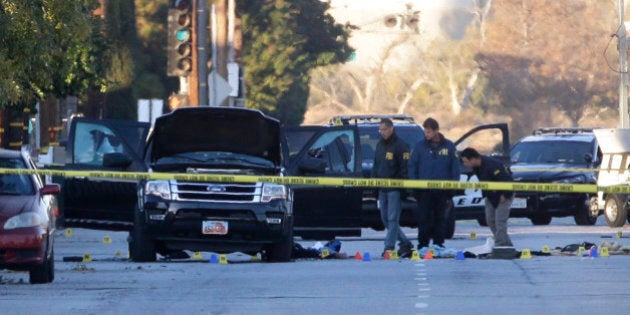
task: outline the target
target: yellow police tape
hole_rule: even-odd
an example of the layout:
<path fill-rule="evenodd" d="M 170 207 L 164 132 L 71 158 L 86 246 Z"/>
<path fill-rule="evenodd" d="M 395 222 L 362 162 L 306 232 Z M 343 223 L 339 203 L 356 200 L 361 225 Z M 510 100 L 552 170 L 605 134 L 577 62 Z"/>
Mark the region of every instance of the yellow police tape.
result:
<path fill-rule="evenodd" d="M 456 190 L 471 189 L 517 191 L 561 192 L 566 193 L 595 193 L 599 191 L 619 194 L 630 193 L 630 185 L 608 186 L 598 186 L 594 184 L 541 183 L 515 182 L 468 182 L 437 180 L 408 180 L 361 178 L 329 177 L 268 176 L 217 174 L 166 173 L 144 172 L 127 172 L 84 170 L 14 169 L 0 168 L 0 174 L 35 174 L 58 177 L 83 177 L 113 179 L 142 180 L 164 180 L 173 179 L 181 181 L 216 182 L 238 182 L 245 183 L 266 182 L 291 185 L 328 186 L 367 187 L 413 189 L 433 189 Z"/>

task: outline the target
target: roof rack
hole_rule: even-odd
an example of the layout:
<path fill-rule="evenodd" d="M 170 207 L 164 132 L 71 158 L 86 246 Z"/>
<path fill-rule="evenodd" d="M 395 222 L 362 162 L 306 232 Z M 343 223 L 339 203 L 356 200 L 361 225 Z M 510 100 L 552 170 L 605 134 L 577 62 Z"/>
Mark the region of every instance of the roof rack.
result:
<path fill-rule="evenodd" d="M 393 121 L 414 122 L 413 117 L 405 114 L 393 114 L 389 115 L 340 115 L 332 117 L 329 122 L 332 125 L 347 125 L 351 123 L 358 124 L 356 123 L 361 123 L 380 122 L 380 120 L 384 118 L 388 118 Z"/>
<path fill-rule="evenodd" d="M 534 135 L 551 134 L 549 133 L 558 134 L 571 134 L 586 133 L 590 133 L 597 128 L 579 127 L 540 127 L 533 132 Z"/>

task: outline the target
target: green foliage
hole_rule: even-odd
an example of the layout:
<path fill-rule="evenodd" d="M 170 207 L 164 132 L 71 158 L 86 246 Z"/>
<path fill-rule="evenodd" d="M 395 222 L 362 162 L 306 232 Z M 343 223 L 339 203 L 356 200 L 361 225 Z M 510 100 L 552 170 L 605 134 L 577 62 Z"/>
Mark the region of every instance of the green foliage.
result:
<path fill-rule="evenodd" d="M 133 2 L 122 0 L 109 0 L 106 7 L 107 17 L 105 20 L 105 31 L 109 44 L 109 49 L 104 52 L 102 62 L 105 68 L 106 76 L 109 85 L 105 93 L 105 97 L 107 108 L 105 116 L 109 118 L 120 118 L 131 119 L 135 117 L 136 113 L 136 98 L 133 93 L 132 86 L 136 79 L 137 68 L 136 62 L 139 58 L 138 50 L 139 46 L 139 41 L 137 35 L 135 21 L 135 7 Z"/>
<path fill-rule="evenodd" d="M 0 92 L 0 107 L 17 105 L 30 107 L 50 93 L 57 96 L 75 95 L 81 96 L 90 88 L 103 88 L 105 84 L 97 61 L 103 43 L 97 33 L 99 20 L 92 18 L 92 10 L 98 6 L 98 0 L 69 1 L 65 0 L 0 0 Z"/>
<path fill-rule="evenodd" d="M 133 84 L 134 93 L 136 97 L 145 99 L 154 98 L 159 98 L 166 99 L 169 91 L 177 90 L 179 82 L 177 78 L 173 78 L 167 77 L 166 72 L 167 56 L 166 58 L 167 36 L 167 24 L 168 0 L 135 0 L 136 14 L 136 22 L 138 38 L 140 42 L 139 51 L 139 58 L 136 62 L 137 72 L 137 78 Z"/>
<path fill-rule="evenodd" d="M 247 87 L 246 106 L 258 109 L 278 118 L 286 125 L 297 125 L 302 122 L 308 96 L 309 71 L 316 67 L 343 62 L 348 59 L 353 50 L 348 44 L 348 32 L 340 25 L 335 23 L 333 18 L 326 12 L 329 4 L 316 0 L 277 1 L 271 0 L 259 0 L 255 1 L 240 1 L 237 6 L 243 21 L 243 31 L 245 78 Z"/>

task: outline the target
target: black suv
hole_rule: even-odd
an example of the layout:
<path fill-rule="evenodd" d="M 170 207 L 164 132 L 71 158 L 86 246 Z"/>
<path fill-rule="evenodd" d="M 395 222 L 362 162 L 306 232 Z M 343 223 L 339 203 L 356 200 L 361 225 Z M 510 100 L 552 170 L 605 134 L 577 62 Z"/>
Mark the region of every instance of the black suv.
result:
<path fill-rule="evenodd" d="M 411 116 L 398 114 L 399 115 L 357 115 L 335 116 L 330 120 L 329 125 L 352 125 L 357 126 L 360 140 L 363 176 L 367 178 L 371 176 L 376 145 L 381 138 L 378 129 L 381 119 L 390 118 L 394 124 L 396 134 L 409 145 L 412 151 L 415 144 L 425 138 L 423 128 L 415 122 Z M 508 125 L 504 123 L 498 123 L 478 126 L 468 131 L 453 143 L 459 152 L 467 146 L 474 146 L 484 154 L 492 155 L 508 163 L 509 139 Z M 468 189 L 464 191 L 456 191 L 454 196 L 446 212 L 447 218 L 446 237 L 451 239 L 454 234 L 456 220 L 476 219 L 480 224 L 485 225 L 483 199 L 480 190 Z M 380 230 L 384 229 L 377 206 L 377 188 L 366 188 L 363 193 L 362 226 Z M 402 211 L 400 219 L 400 226 L 415 228 L 417 224 L 413 211 L 416 206 L 416 201 L 412 196 L 406 195 L 402 203 Z M 460 164 L 461 172 L 460 181 L 479 181 L 471 171 Z"/>
<path fill-rule="evenodd" d="M 539 128 L 531 135 L 525 137 L 516 143 L 511 150 L 511 169 L 513 173 L 514 180 L 518 182 L 584 184 L 596 184 L 595 168 L 601 163 L 601 152 L 591 128 Z M 573 216 L 577 225 L 594 225 L 599 214 L 599 209 L 590 205 L 595 204 L 596 196 L 584 193 L 530 192 L 517 192 L 511 209 L 511 217 L 528 217 L 534 225 L 548 225 L 553 217 Z"/>
<path fill-rule="evenodd" d="M 381 136 L 378 130 L 381 119 L 386 118 L 391 119 L 394 124 L 396 134 L 413 149 L 414 145 L 425 137 L 423 128 L 414 121 L 413 117 L 406 115 L 351 115 L 347 116 L 335 116 L 330 121 L 330 125 L 355 125 L 358 127 L 362 161 L 361 165 L 363 177 L 370 178 L 374 160 L 374 156 L 377 143 L 381 140 Z M 372 228 L 376 230 L 383 230 L 384 228 L 377 205 L 378 194 L 376 188 L 365 188 L 363 191 L 363 201 L 362 226 Z M 403 209 L 401 213 L 400 225 L 407 227 L 416 227 L 417 225 L 413 212 L 416 202 L 412 196 L 405 196 L 402 205 Z"/>
<path fill-rule="evenodd" d="M 259 182 L 204 182 L 173 178 L 137 180 L 118 178 L 64 177 L 60 208 L 62 215 L 60 221 L 63 226 L 130 231 L 129 246 L 131 259 L 135 261 L 154 261 L 157 253 L 166 256 L 183 250 L 225 253 L 238 251 L 250 254 L 260 252 L 269 261 L 286 261 L 290 259 L 293 246 L 293 236 L 325 240 L 340 236 L 360 236 L 361 188 L 311 185 L 284 185 L 263 180 Z M 263 177 L 292 176 L 317 177 L 361 177 L 358 131 L 353 126 L 318 126 L 282 128 L 277 120 L 252 109 L 203 106 L 182 108 L 157 118 L 149 135 L 149 123 L 81 118 L 73 119 L 70 124 L 65 169 L 162 173 L 241 175 Z"/>

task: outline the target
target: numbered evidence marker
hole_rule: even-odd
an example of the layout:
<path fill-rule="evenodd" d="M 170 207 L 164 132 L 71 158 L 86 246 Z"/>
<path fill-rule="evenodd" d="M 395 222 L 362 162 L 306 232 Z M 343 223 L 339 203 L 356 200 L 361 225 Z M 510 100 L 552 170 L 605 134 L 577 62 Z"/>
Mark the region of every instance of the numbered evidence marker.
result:
<path fill-rule="evenodd" d="M 104 236 L 103 241 L 103 243 L 108 244 L 112 243 L 111 237 L 109 236 Z"/>
<path fill-rule="evenodd" d="M 420 261 L 421 259 L 419 254 L 417 250 L 413 250 L 411 260 L 414 261 Z"/>
<path fill-rule="evenodd" d="M 472 240 L 476 240 L 477 238 L 477 236 L 475 232 L 471 232 L 470 235 L 470 239 Z"/>
<path fill-rule="evenodd" d="M 523 249 L 521 253 L 520 259 L 530 259 L 532 258 L 530 249 Z"/>
<path fill-rule="evenodd" d="M 72 237 L 72 229 L 68 228 L 65 231 L 65 236 L 69 238 L 70 237 Z"/>
<path fill-rule="evenodd" d="M 219 264 L 228 264 L 227 255 L 223 254 L 219 256 Z"/>
<path fill-rule="evenodd" d="M 330 255 L 330 251 L 326 248 L 324 248 L 323 250 L 322 248 L 321 254 L 321 258 L 325 258 L 329 256 Z"/>
<path fill-rule="evenodd" d="M 193 256 L 192 258 L 195 259 L 202 259 L 202 257 L 201 252 L 197 252 L 199 251 L 195 252 L 194 251 Z"/>
<path fill-rule="evenodd" d="M 89 253 L 85 253 L 83 256 L 83 258 L 82 262 L 91 262 L 92 260 L 92 258 L 90 254 Z"/>
<path fill-rule="evenodd" d="M 550 253 L 550 247 L 548 245 L 544 245 L 546 246 L 543 246 L 542 251 L 544 253 Z"/>

